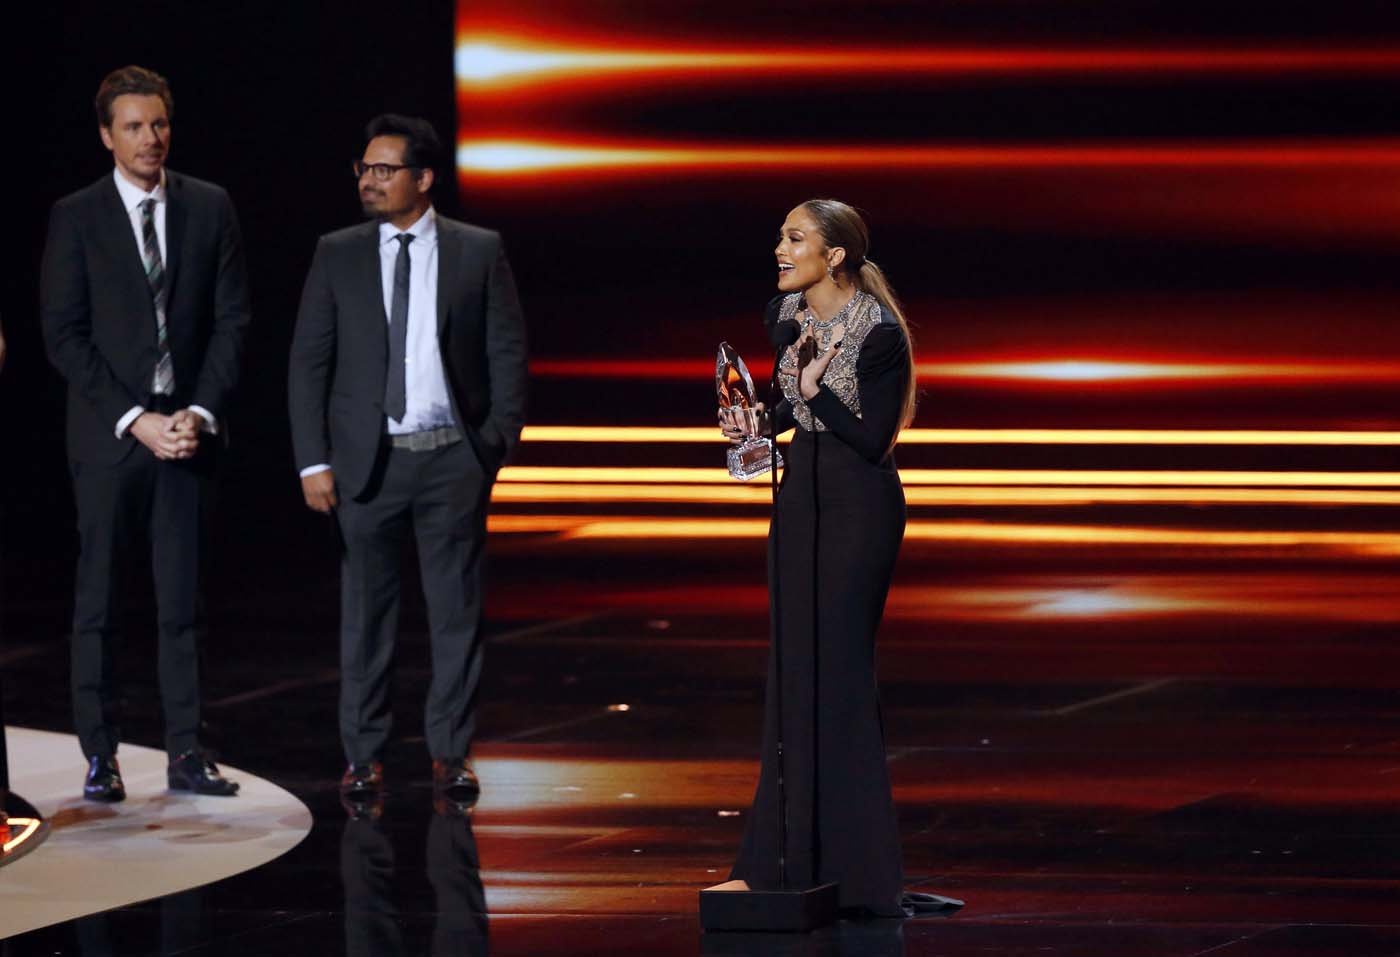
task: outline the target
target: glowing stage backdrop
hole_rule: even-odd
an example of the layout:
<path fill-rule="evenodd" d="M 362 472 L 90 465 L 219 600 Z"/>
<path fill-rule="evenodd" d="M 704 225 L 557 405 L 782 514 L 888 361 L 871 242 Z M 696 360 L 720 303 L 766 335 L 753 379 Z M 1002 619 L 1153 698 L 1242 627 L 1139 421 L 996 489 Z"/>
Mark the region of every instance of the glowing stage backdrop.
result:
<path fill-rule="evenodd" d="M 836 196 L 864 210 L 873 230 L 872 252 L 903 297 L 915 329 L 922 396 L 916 426 L 898 453 L 911 504 L 910 541 L 1076 549 L 1140 547 L 1145 555 L 1397 555 L 1400 539 L 1389 531 L 1400 488 L 1391 472 L 1400 440 L 1400 291 L 1392 257 L 1400 231 L 1400 138 L 1391 131 L 1400 82 L 1400 47 L 1359 17 L 1317 10 L 1306 23 L 1274 6 L 1069 3 L 778 2 L 765 4 L 562 2 L 536 6 L 463 0 L 457 18 L 458 178 L 471 217 L 503 230 L 526 295 L 536 384 L 526 450 L 497 491 L 496 528 L 575 539 L 761 537 L 764 490 L 737 487 L 723 475 L 711 420 L 713 347 L 725 337 L 759 370 L 769 363 L 758 317 L 774 289 L 773 237 L 788 208 L 811 196 Z"/>

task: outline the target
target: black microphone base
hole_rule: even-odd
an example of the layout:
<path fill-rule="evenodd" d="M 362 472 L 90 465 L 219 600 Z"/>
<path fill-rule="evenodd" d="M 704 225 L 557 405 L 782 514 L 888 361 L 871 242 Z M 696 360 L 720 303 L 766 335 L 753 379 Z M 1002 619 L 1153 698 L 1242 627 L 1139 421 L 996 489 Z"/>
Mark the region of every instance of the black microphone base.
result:
<path fill-rule="evenodd" d="M 774 932 L 807 932 L 834 922 L 838 916 L 838 884 L 830 883 L 804 889 L 774 890 L 751 890 L 743 880 L 733 880 L 700 891 L 700 923 L 705 932 L 761 931 Z"/>

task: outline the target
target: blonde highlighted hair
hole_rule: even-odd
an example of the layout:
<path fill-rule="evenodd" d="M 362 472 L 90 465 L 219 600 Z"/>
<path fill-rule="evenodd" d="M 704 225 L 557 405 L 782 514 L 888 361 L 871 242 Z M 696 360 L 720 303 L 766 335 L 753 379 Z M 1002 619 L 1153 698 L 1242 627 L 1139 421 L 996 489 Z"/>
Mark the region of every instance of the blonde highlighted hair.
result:
<path fill-rule="evenodd" d="M 868 227 L 859 212 L 846 203 L 832 199 L 812 199 L 803 203 L 801 207 L 812 216 L 827 247 L 839 247 L 845 249 L 845 258 L 839 269 L 860 289 L 875 297 L 884 309 L 893 315 L 906 338 L 908 370 L 898 428 L 891 442 L 892 449 L 900 431 L 912 424 L 916 406 L 917 383 L 915 373 L 912 333 L 895 292 L 881 269 L 867 256 L 870 244 Z"/>

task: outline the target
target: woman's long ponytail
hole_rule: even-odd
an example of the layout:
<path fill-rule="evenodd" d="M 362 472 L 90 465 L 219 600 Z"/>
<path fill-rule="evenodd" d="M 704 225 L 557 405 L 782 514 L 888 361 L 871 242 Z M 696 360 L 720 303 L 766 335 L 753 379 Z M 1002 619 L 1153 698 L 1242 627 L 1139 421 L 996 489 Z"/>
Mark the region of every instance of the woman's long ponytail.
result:
<path fill-rule="evenodd" d="M 892 450 L 900 431 L 912 424 L 916 408 L 917 394 L 917 381 L 912 334 L 896 294 L 880 268 L 867 258 L 859 268 L 858 281 L 861 289 L 873 296 L 894 316 L 906 339 L 907 376 L 898 427 L 891 443 Z"/>
<path fill-rule="evenodd" d="M 894 316 L 906 339 L 907 377 L 898 425 L 888 450 L 894 449 L 900 431 L 912 423 L 916 407 L 917 384 L 912 335 L 896 294 L 880 268 L 867 258 L 870 243 L 868 227 L 858 211 L 846 203 L 832 199 L 814 199 L 801 204 L 816 222 L 827 247 L 839 247 L 845 249 L 845 258 L 840 269 L 861 289 L 874 297 Z"/>

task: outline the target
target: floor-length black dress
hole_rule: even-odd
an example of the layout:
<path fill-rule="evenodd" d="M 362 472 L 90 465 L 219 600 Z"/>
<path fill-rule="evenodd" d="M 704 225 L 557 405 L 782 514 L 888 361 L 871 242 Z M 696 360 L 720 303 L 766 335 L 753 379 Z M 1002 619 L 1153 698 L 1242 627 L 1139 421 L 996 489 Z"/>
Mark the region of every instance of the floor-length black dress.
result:
<path fill-rule="evenodd" d="M 774 411 L 779 431 L 798 427 L 790 446 L 769 541 L 770 612 L 781 627 L 782 675 L 770 650 L 761 771 L 755 799 L 731 879 L 743 879 L 756 890 L 778 886 L 777 705 L 774 682 L 782 680 L 785 779 L 788 800 L 787 867 L 790 888 L 837 881 L 842 909 L 859 909 L 878 916 L 902 916 L 903 879 L 898 827 L 887 768 L 875 670 L 874 644 L 905 525 L 905 500 L 889 446 L 898 426 L 909 369 L 907 337 L 893 315 L 868 294 L 859 292 L 835 318 L 811 325 L 824 351 L 838 325 L 844 327 L 841 348 L 824 373 L 819 394 L 804 403 L 796 387 L 796 346 L 789 347 L 781 362 L 780 381 L 786 397 Z M 771 302 L 767 321 L 807 321 L 799 293 Z"/>

